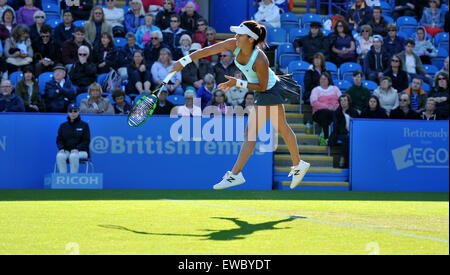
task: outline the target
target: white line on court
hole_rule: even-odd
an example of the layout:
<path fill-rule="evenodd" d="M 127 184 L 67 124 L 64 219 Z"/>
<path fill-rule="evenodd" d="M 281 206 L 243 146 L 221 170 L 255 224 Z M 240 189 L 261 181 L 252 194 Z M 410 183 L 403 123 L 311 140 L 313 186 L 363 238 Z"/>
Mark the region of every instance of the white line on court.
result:
<path fill-rule="evenodd" d="M 345 227 L 356 229 L 366 230 L 376 232 L 386 233 L 394 235 L 398 235 L 406 237 L 411 237 L 420 239 L 436 241 L 445 243 L 449 243 L 449 240 L 438 238 L 424 236 L 407 233 L 386 230 L 366 227 L 354 225 L 351 225 L 339 223 L 327 221 L 313 219 L 301 217 L 291 216 L 269 212 L 256 210 L 224 205 L 213 204 L 197 202 L 179 200 L 169 199 L 160 199 L 162 200 L 180 203 L 192 204 L 225 208 L 255 213 L 266 215 L 288 218 L 325 224 L 336 226 Z"/>

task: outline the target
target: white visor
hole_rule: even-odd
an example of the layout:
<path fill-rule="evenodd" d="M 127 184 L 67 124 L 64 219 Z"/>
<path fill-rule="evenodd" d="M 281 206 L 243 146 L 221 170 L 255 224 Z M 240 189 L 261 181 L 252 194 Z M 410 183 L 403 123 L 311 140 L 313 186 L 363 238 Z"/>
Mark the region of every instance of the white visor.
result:
<path fill-rule="evenodd" d="M 239 34 L 246 34 L 251 37 L 255 39 L 256 40 L 258 40 L 259 36 L 250 30 L 246 25 L 242 24 L 239 26 L 231 26 L 230 29 L 231 31 L 236 33 Z"/>

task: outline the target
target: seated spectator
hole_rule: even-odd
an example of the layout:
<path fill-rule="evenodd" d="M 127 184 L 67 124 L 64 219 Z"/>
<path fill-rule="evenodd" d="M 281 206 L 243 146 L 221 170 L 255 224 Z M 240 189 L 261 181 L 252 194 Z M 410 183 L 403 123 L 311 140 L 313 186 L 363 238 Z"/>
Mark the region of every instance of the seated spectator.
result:
<path fill-rule="evenodd" d="M 249 91 L 247 90 L 249 89 L 241 87 L 235 86 L 231 88 L 226 92 L 227 99 L 228 98 L 227 102 L 231 105 L 234 106 L 238 106 L 242 104 L 244 99 L 245 94 Z M 244 80 L 244 76 L 240 70 L 239 70 L 234 73 L 233 77 L 237 79 Z"/>
<path fill-rule="evenodd" d="M 59 126 L 57 140 L 57 146 L 59 151 L 56 156 L 56 161 L 59 173 L 67 173 L 67 160 L 69 160 L 70 169 L 70 173 L 78 173 L 80 159 L 87 159 L 89 156 L 90 132 L 89 125 L 85 122 L 81 120 L 79 107 L 75 104 L 70 104 L 67 109 L 68 116 L 67 118 L 67 122 L 63 123 Z"/>
<path fill-rule="evenodd" d="M 340 20 L 336 23 L 334 32 L 329 35 L 331 54 L 330 54 L 332 62 L 336 64 L 339 68 L 342 63 L 347 62 L 356 62 L 357 60 L 356 47 L 356 43 L 346 22 L 342 20 Z"/>
<path fill-rule="evenodd" d="M 217 43 L 216 38 L 216 30 L 212 27 L 208 27 L 206 31 L 206 35 L 207 39 L 202 47 L 207 47 L 213 45 Z M 215 65 L 219 59 L 218 55 L 212 55 L 205 58 L 204 59 L 208 60 L 212 65 Z M 214 61 L 214 64 L 213 63 Z"/>
<path fill-rule="evenodd" d="M 196 96 L 200 99 L 201 103 L 201 109 L 203 110 L 210 104 L 212 97 L 213 92 L 217 86 L 215 80 L 214 75 L 210 73 L 209 73 L 204 76 L 202 85 L 198 90 Z"/>
<path fill-rule="evenodd" d="M 281 27 L 280 16 L 280 9 L 275 4 L 273 0 L 264 0 L 260 2 L 258 10 L 255 14 L 254 17 L 255 21 L 256 21 L 260 24 L 264 25 L 268 27 Z"/>
<path fill-rule="evenodd" d="M 0 28 L 0 42 L 4 44 L 7 38 L 9 38 L 12 31 L 12 30 L 18 25 L 14 23 L 15 17 L 15 12 L 11 9 L 6 9 L 3 13 L 1 17 Z"/>
<path fill-rule="evenodd" d="M 371 95 L 369 99 L 368 105 L 366 105 L 366 106 L 361 113 L 360 118 L 372 118 L 377 119 L 375 118 L 382 119 L 386 119 L 388 118 L 386 110 L 380 106 L 380 103 L 378 97 L 374 95 Z"/>
<path fill-rule="evenodd" d="M 412 80 L 412 84 L 407 90 L 406 88 L 405 94 L 410 98 L 411 104 L 410 108 L 414 111 L 420 114 L 424 111 L 426 102 L 427 96 L 425 92 L 422 88 L 422 80 L 419 78 L 415 78 Z"/>
<path fill-rule="evenodd" d="M 184 67 L 181 72 L 183 81 L 182 86 L 184 90 L 188 86 L 193 86 L 198 90 L 203 84 L 203 79 L 206 74 L 213 74 L 214 72 L 213 68 L 207 60 L 203 59 L 197 59 Z M 192 45 L 189 53 L 193 53 L 197 50 L 201 49 L 201 45 L 197 43 L 192 44 Z"/>
<path fill-rule="evenodd" d="M 293 45 L 297 53 L 301 53 L 300 47 L 303 47 L 303 52 L 302 59 L 308 61 L 306 62 L 313 63 L 313 58 L 315 54 L 320 52 L 324 55 L 326 59 L 329 59 L 329 50 L 328 37 L 324 36 L 322 30 L 321 31 L 322 24 L 318 22 L 312 22 L 310 26 L 310 30 L 308 35 L 294 40 Z"/>
<path fill-rule="evenodd" d="M 23 99 L 24 104 L 26 112 L 43 112 L 45 109 L 43 103 L 40 99 L 39 85 L 36 79 L 33 74 L 33 66 L 26 66 L 23 71 L 24 78 L 16 83 L 15 93 Z"/>
<path fill-rule="evenodd" d="M 389 118 L 392 119 L 420 119 L 420 115 L 416 112 L 411 109 L 410 106 L 410 99 L 408 95 L 404 93 L 400 95 L 399 104 L 399 106 L 391 111 L 390 114 Z"/>
<path fill-rule="evenodd" d="M 244 116 L 248 116 L 248 115 L 250 112 L 254 107 L 254 103 L 255 99 L 254 92 L 250 90 L 245 94 L 243 102 L 241 105 L 243 107 L 244 111 Z"/>
<path fill-rule="evenodd" d="M 102 92 L 102 88 L 98 83 L 94 82 L 90 86 L 88 91 L 89 97 L 82 100 L 80 104 L 80 113 L 97 114 L 114 114 L 114 109 L 109 99 L 101 96 Z"/>
<path fill-rule="evenodd" d="M 353 72 L 353 84 L 346 92 L 346 94 L 350 95 L 352 100 L 352 105 L 359 113 L 367 106 L 371 93 L 371 91 L 362 85 L 363 74 L 361 71 L 357 70 Z"/>
<path fill-rule="evenodd" d="M 436 103 L 434 99 L 435 98 L 427 98 L 425 106 L 425 110 L 421 112 L 420 116 L 422 120 L 440 120 L 440 118 L 436 112 Z"/>
<path fill-rule="evenodd" d="M 0 87 L 1 94 L 0 95 L 0 112 L 25 112 L 25 108 L 24 103 L 22 98 L 12 91 L 14 90 L 10 80 L 1 80 Z"/>
<path fill-rule="evenodd" d="M 62 11 L 67 9 L 71 11 L 73 18 L 74 21 L 81 20 L 89 20 L 90 15 L 91 17 L 91 13 L 94 3 L 93 5 L 94 0 L 79 0 L 80 5 L 73 5 L 69 6 L 64 2 L 66 1 L 61 1 L 61 7 Z"/>
<path fill-rule="evenodd" d="M 95 6 L 92 10 L 90 19 L 84 23 L 84 27 L 86 31 L 86 39 L 94 48 L 98 46 L 100 42 L 101 34 L 106 32 L 113 36 L 112 26 L 106 20 L 104 14 L 103 8 L 100 6 Z"/>
<path fill-rule="evenodd" d="M 197 28 L 195 32 L 194 32 L 192 36 L 193 40 L 194 43 L 198 43 L 201 45 L 205 45 L 205 44 L 207 40 L 206 31 L 208 27 L 208 22 L 204 19 L 202 18 L 198 20 Z"/>
<path fill-rule="evenodd" d="M 18 10 L 17 13 L 17 23 L 19 24 L 23 24 L 29 26 L 31 26 L 34 22 L 34 21 L 33 17 L 35 12 L 40 11 L 40 9 L 34 6 L 34 0 L 25 0 L 25 5 Z"/>
<path fill-rule="evenodd" d="M 137 44 L 139 47 L 143 48 L 148 44 L 152 44 L 147 42 L 151 42 L 152 41 L 152 33 L 155 31 L 161 31 L 159 27 L 153 25 L 154 21 L 154 15 L 150 13 L 147 13 L 144 18 L 144 22 L 146 23 L 137 28 L 136 35 Z M 162 33 L 161 35 L 161 40 L 162 38 Z"/>
<path fill-rule="evenodd" d="M 394 20 L 397 20 L 398 17 L 404 16 L 408 16 L 415 17 L 415 7 L 414 2 L 413 2 L 409 0 L 395 0 L 395 5 L 393 11 L 392 16 Z"/>
<path fill-rule="evenodd" d="M 82 46 L 84 46 L 88 47 L 90 52 L 92 52 L 93 51 L 92 46 L 85 38 L 85 28 L 80 26 L 75 28 L 72 38 L 64 42 L 62 48 L 62 55 L 61 60 L 64 65 L 72 64 L 76 62 L 78 59 L 78 48 Z"/>
<path fill-rule="evenodd" d="M 125 99 L 126 94 L 125 93 L 122 89 L 118 88 L 117 88 L 112 91 L 112 97 L 114 101 L 113 107 L 114 109 L 115 114 L 128 114 L 131 110 L 132 106 Z"/>
<path fill-rule="evenodd" d="M 89 61 L 90 51 L 87 46 L 80 46 L 78 50 L 78 61 L 74 63 L 69 72 L 69 75 L 77 94 L 87 92 L 89 86 L 97 80 L 96 74 L 97 70 L 96 65 Z"/>
<path fill-rule="evenodd" d="M 302 98 L 305 103 L 309 103 L 311 92 L 314 88 L 320 85 L 320 77 L 322 73 L 327 71 L 326 69 L 326 65 L 325 56 L 321 53 L 320 52 L 313 55 L 313 59 L 312 63 L 309 67 L 305 73 L 304 78 L 304 87 L 303 94 Z"/>
<path fill-rule="evenodd" d="M 399 106 L 399 97 L 396 90 L 392 87 L 392 82 L 390 78 L 386 76 L 384 76 L 380 79 L 380 83 L 379 87 L 372 93 L 378 98 L 380 103 L 380 107 L 381 107 L 386 110 L 386 114 L 389 116 L 391 111 Z"/>
<path fill-rule="evenodd" d="M 426 30 L 426 32 L 432 36 L 434 39 L 434 36 L 438 33 L 443 32 L 444 25 L 445 19 L 445 12 L 443 11 L 439 8 L 440 2 L 439 0 L 430 0 L 429 3 L 430 8 L 424 8 L 422 16 L 419 22 L 418 22 L 420 26 L 424 26 Z"/>
<path fill-rule="evenodd" d="M 180 14 L 186 11 L 186 5 L 190 2 L 192 2 L 194 5 L 196 11 L 198 12 L 199 10 L 199 6 L 196 2 L 195 0 L 175 0 L 175 9 L 174 9 L 176 13 Z"/>
<path fill-rule="evenodd" d="M 413 39 L 408 39 L 405 44 L 405 50 L 398 55 L 402 61 L 403 66 L 403 70 L 408 73 L 408 78 L 411 82 L 411 80 L 416 77 L 420 78 L 428 84 L 431 84 L 431 76 L 427 74 L 424 68 L 420 58 L 414 53 L 415 43 Z"/>
<path fill-rule="evenodd" d="M 39 10 L 40 11 L 36 11 L 33 16 L 34 22 L 29 28 L 30 28 L 30 34 L 29 32 L 30 39 L 32 42 L 32 43 L 37 39 L 38 39 L 41 33 L 41 29 L 45 22 L 46 18 L 46 16 L 44 12 Z"/>
<path fill-rule="evenodd" d="M 186 34 L 190 34 L 187 31 L 179 27 L 180 25 L 180 19 L 179 15 L 175 14 L 171 16 L 170 21 L 170 27 L 162 31 L 163 37 L 164 42 L 169 46 L 171 50 L 176 48 L 179 46 L 179 42 L 182 35 Z"/>
<path fill-rule="evenodd" d="M 202 17 L 197 13 L 195 5 L 192 1 L 190 1 L 186 3 L 185 7 L 185 11 L 180 14 L 181 22 L 181 23 L 180 27 L 188 31 L 189 33 L 194 34 L 195 31 L 196 33 L 197 28 L 200 23 L 199 21 Z M 207 25 L 205 24 L 204 28 L 206 29 Z M 201 43 L 197 41 L 196 41 L 194 42 Z"/>
<path fill-rule="evenodd" d="M 0 0 L 0 19 L 2 16 L 4 11 L 8 9 L 13 9 L 12 7 L 8 5 L 8 0 Z"/>
<path fill-rule="evenodd" d="M 93 55 L 93 62 L 97 68 L 97 74 L 109 73 L 112 69 L 117 70 L 119 61 L 118 51 L 114 44 L 114 40 L 109 33 L 102 33 L 100 43 L 95 49 Z"/>
<path fill-rule="evenodd" d="M 436 82 L 437 75 L 441 72 L 444 72 L 448 74 L 449 74 L 449 57 L 448 57 L 444 60 L 444 64 L 442 69 L 435 74 L 434 78 L 433 83 L 437 83 Z"/>
<path fill-rule="evenodd" d="M 125 30 L 123 23 L 124 21 L 124 9 L 115 7 L 116 3 L 116 0 L 105 0 L 106 2 L 106 8 L 103 8 L 104 17 L 106 22 L 110 24 L 112 28 L 112 36 L 115 37 L 124 37 L 126 33 Z"/>
<path fill-rule="evenodd" d="M 449 107 L 448 103 L 449 93 L 449 76 L 446 72 L 441 72 L 437 74 L 437 76 L 433 88 L 428 95 L 429 98 L 434 98 L 436 105 L 436 112 L 441 119 L 449 119 Z"/>
<path fill-rule="evenodd" d="M 169 50 L 170 47 L 164 43 L 162 43 L 163 36 L 161 32 L 162 31 L 153 31 L 151 35 L 151 43 L 147 43 L 144 49 L 144 52 L 146 64 L 147 67 L 151 68 L 154 63 L 158 60 L 160 55 L 160 51 L 165 48 Z"/>
<path fill-rule="evenodd" d="M 190 36 L 186 34 L 184 34 L 180 39 L 180 46 L 175 49 L 174 54 L 174 60 L 177 60 L 189 54 L 192 44 L 192 40 Z M 198 45 L 200 45 L 200 50 L 202 46 L 200 44 L 196 43 Z"/>
<path fill-rule="evenodd" d="M 345 17 L 347 22 L 349 23 L 350 30 L 352 30 L 359 31 L 360 27 L 361 26 L 366 24 L 370 21 L 372 13 L 370 7 L 366 4 L 365 0 L 356 0 L 354 4 L 349 8 Z"/>
<path fill-rule="evenodd" d="M 215 89 L 213 93 L 213 98 L 212 96 L 211 102 L 207 108 L 206 112 L 209 114 L 216 116 L 221 116 L 230 115 L 233 111 L 232 106 L 226 101 L 228 101 L 227 96 L 223 90 L 221 89 Z"/>
<path fill-rule="evenodd" d="M 392 56 L 399 53 L 404 50 L 405 42 L 403 38 L 397 35 L 397 28 L 396 24 L 389 24 L 388 27 L 388 36 L 385 37 L 383 45 L 387 52 Z"/>
<path fill-rule="evenodd" d="M 367 53 L 371 48 L 373 45 L 372 29 L 370 25 L 364 25 L 361 27 L 361 31 L 360 35 L 355 38 L 356 43 L 357 47 L 356 51 L 358 55 L 358 61 L 362 64 L 365 57 Z"/>
<path fill-rule="evenodd" d="M 342 168 L 348 167 L 349 153 L 349 145 L 350 123 L 350 118 L 355 118 L 359 117 L 358 112 L 352 108 L 352 98 L 348 94 L 344 94 L 339 97 L 339 104 L 338 108 L 334 111 L 333 116 L 333 129 L 329 139 L 329 145 L 332 146 L 336 145 L 338 141 L 341 141 L 341 150 L 339 163 L 339 167 Z"/>
<path fill-rule="evenodd" d="M 370 25 L 372 29 L 373 34 L 377 34 L 382 36 L 383 37 L 387 36 L 387 31 L 388 23 L 384 18 L 382 15 L 382 8 L 379 6 L 374 6 L 372 12 L 372 18 L 368 21 L 368 25 Z"/>
<path fill-rule="evenodd" d="M 428 40 L 426 36 L 426 32 L 424 27 L 418 27 L 416 31 L 415 44 L 414 53 L 419 56 L 423 64 L 431 64 L 431 58 L 437 56 L 437 51 L 433 44 L 430 40 Z"/>
<path fill-rule="evenodd" d="M 70 80 L 66 75 L 66 70 L 64 66 L 60 65 L 56 65 L 53 69 L 54 73 L 53 79 L 45 84 L 44 93 L 43 97 L 47 113 L 48 112 L 63 113 L 71 101 L 75 100 L 76 93 L 75 88 Z"/>
<path fill-rule="evenodd" d="M 338 87 L 334 86 L 331 76 L 328 72 L 323 72 L 320 78 L 320 85 L 313 89 L 311 93 L 310 102 L 312 107 L 313 119 L 316 122 L 320 125 L 324 134 L 324 139 L 328 141 L 329 135 L 329 126 L 333 120 L 333 115 L 334 111 L 338 108 L 339 104 L 338 99 L 341 95 L 341 92 Z"/>
<path fill-rule="evenodd" d="M 143 53 L 143 49 L 139 47 L 136 43 L 136 37 L 134 33 L 130 32 L 126 35 L 127 44 L 123 47 L 119 49 L 119 64 L 120 68 L 118 69 L 118 73 L 120 74 L 122 79 L 127 79 L 128 77 L 127 70 L 127 66 L 131 63 L 133 59 L 133 55 L 135 51 L 139 50 Z"/>
<path fill-rule="evenodd" d="M 172 59 L 172 55 L 169 49 L 162 49 L 160 52 L 160 56 L 157 62 L 155 62 L 151 68 L 151 73 L 153 78 L 153 82 L 157 85 L 160 85 L 165 78 L 171 70 L 174 63 Z M 181 88 L 182 77 L 181 72 L 177 72 L 172 78 L 169 82 L 164 89 L 167 89 L 169 92 L 169 94 L 183 95 L 184 93 L 182 86 Z"/>
<path fill-rule="evenodd" d="M 12 32 L 10 38 L 7 39 L 4 46 L 4 51 L 5 53 L 7 66 L 9 74 L 10 74 L 18 70 L 20 67 L 31 64 L 33 60 L 33 52 L 31 40 L 29 38 L 29 28 L 25 25 L 20 24 L 15 27 Z"/>
<path fill-rule="evenodd" d="M 145 25 L 145 13 L 142 2 L 141 0 L 132 0 L 131 3 L 131 9 L 126 13 L 124 17 L 124 21 L 125 31 L 127 32 L 136 33 L 137 30 L 140 26 Z"/>
<path fill-rule="evenodd" d="M 238 69 L 234 62 L 234 57 L 233 53 L 229 50 L 223 52 L 219 55 L 220 61 L 213 68 L 217 84 L 223 83 L 229 81 L 225 78 L 225 74 L 229 76 L 234 74 L 234 72 Z"/>
<path fill-rule="evenodd" d="M 72 38 L 72 36 L 75 31 L 75 27 L 73 24 L 73 19 L 72 12 L 69 10 L 64 10 L 63 15 L 63 22 L 59 23 L 54 30 L 54 38 L 56 42 L 57 45 L 61 48 L 64 42 Z"/>
<path fill-rule="evenodd" d="M 200 107 L 198 104 L 194 104 L 194 100 L 196 97 L 196 95 L 194 91 L 189 89 L 184 92 L 185 104 L 185 105 L 177 107 L 177 115 L 180 116 L 192 116 L 190 117 L 197 116 L 202 116 L 202 111 Z M 197 100 L 196 103 L 198 103 Z"/>
<path fill-rule="evenodd" d="M 150 68 L 145 64 L 144 56 L 141 50 L 134 51 L 132 61 L 127 67 L 128 82 L 126 88 L 126 94 L 136 94 L 148 93 L 150 92 L 152 77 L 150 72 Z"/>
<path fill-rule="evenodd" d="M 409 87 L 408 74 L 403 70 L 402 59 L 397 55 L 395 55 L 391 57 L 390 62 L 390 67 L 383 73 L 385 77 L 386 76 L 390 77 L 392 81 L 392 87 L 398 91 L 398 92 L 402 92 Z"/>
<path fill-rule="evenodd" d="M 34 58 L 35 63 L 36 61 L 35 70 L 37 76 L 44 72 L 50 72 L 53 70 L 53 66 L 57 63 L 60 63 L 61 55 L 60 57 L 61 51 L 56 42 L 51 36 L 52 32 L 52 29 L 50 25 L 44 24 L 41 29 L 41 35 L 33 42 Z"/>
<path fill-rule="evenodd" d="M 174 0 L 164 0 L 163 3 L 163 9 L 158 12 L 156 16 L 156 18 L 155 25 L 161 29 L 162 30 L 164 30 L 170 27 L 171 16 L 175 14 L 176 14 L 175 9 L 175 5 Z"/>
<path fill-rule="evenodd" d="M 154 110 L 153 114 L 160 115 L 170 115 L 171 113 L 172 108 L 176 107 L 175 106 L 173 103 L 167 100 L 167 96 L 169 95 L 167 90 L 163 90 L 159 93 L 157 105 Z"/>
<path fill-rule="evenodd" d="M 379 35 L 373 35 L 373 44 L 372 48 L 368 51 L 364 60 L 364 68 L 366 79 L 379 83 L 379 78 L 383 76 L 383 72 L 388 69 L 390 56 L 388 52 L 382 47 L 383 43 L 383 38 Z"/>

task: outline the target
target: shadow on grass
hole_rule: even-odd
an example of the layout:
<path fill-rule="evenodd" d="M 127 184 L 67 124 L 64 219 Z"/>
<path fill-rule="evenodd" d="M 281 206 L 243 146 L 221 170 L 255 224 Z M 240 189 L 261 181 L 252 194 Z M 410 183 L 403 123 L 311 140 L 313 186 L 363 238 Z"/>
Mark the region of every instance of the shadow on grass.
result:
<path fill-rule="evenodd" d="M 133 230 L 122 226 L 114 225 L 97 225 L 100 227 L 111 229 L 126 231 L 137 234 L 159 236 L 191 237 L 195 237 L 202 238 L 202 240 L 212 240 L 221 241 L 236 240 L 245 239 L 245 236 L 248 236 L 258 231 L 272 230 L 289 229 L 289 227 L 281 228 L 275 228 L 275 226 L 281 223 L 289 222 L 299 218 L 300 217 L 291 217 L 286 219 L 275 221 L 267 222 L 263 223 L 251 224 L 245 221 L 242 221 L 237 218 L 233 218 L 213 217 L 214 219 L 227 220 L 231 221 L 236 224 L 239 228 L 228 229 L 224 230 L 211 230 L 209 229 L 203 230 L 211 233 L 203 234 L 185 234 L 163 233 L 159 233 L 145 232 Z"/>

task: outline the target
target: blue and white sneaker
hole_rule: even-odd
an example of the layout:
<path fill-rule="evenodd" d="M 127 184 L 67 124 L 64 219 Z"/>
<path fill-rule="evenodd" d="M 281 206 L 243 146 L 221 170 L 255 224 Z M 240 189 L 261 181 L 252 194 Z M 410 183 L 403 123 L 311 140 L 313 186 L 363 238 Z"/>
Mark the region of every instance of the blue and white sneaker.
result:
<path fill-rule="evenodd" d="M 291 167 L 291 171 L 288 176 L 289 177 L 293 176 L 290 186 L 290 188 L 293 189 L 298 186 L 307 172 L 310 167 L 310 163 L 304 162 L 306 161 L 301 160 L 299 164 L 296 166 Z"/>
<path fill-rule="evenodd" d="M 230 171 L 227 171 L 223 178 L 221 182 L 213 186 L 213 189 L 218 190 L 224 189 L 246 183 L 241 171 L 239 174 L 235 175 Z"/>

